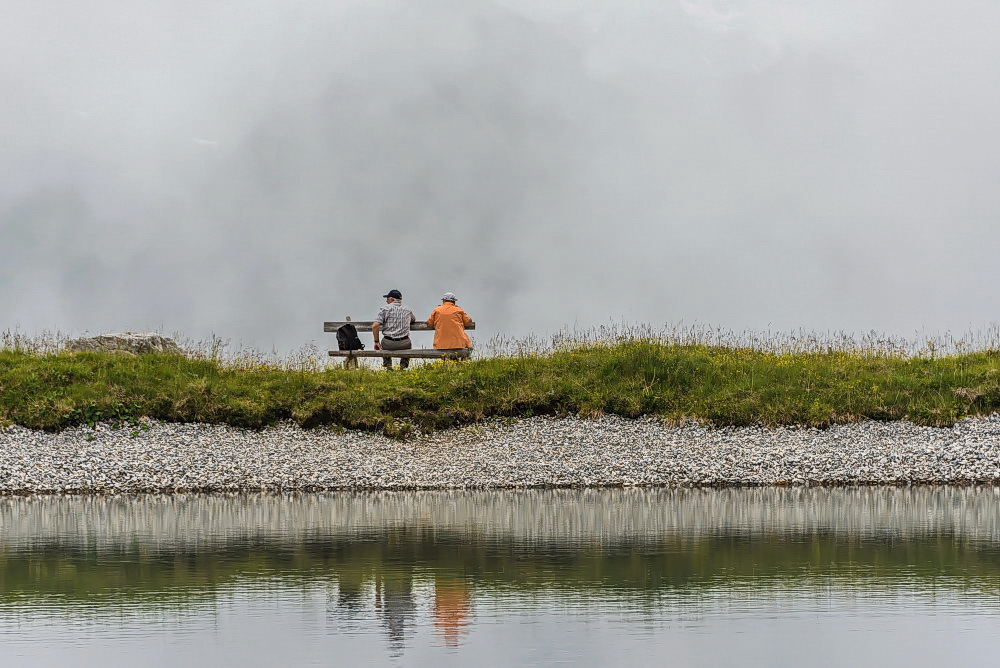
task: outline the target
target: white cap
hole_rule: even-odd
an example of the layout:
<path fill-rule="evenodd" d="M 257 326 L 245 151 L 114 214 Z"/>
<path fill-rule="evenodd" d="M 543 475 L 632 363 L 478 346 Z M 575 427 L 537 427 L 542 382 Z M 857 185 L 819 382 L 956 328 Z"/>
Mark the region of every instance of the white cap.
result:
<path fill-rule="evenodd" d="M 447 292 L 443 295 L 442 300 L 445 301 L 456 302 L 457 298 L 454 294 L 450 292 Z"/>

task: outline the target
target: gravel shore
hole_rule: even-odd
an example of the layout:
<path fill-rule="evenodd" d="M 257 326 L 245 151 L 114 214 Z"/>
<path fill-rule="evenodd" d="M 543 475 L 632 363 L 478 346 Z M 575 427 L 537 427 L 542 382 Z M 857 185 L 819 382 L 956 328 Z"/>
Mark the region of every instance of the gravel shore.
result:
<path fill-rule="evenodd" d="M 13 427 L 0 431 L 0 494 L 285 490 L 513 488 L 521 487 L 944 484 L 1000 483 L 1000 416 L 964 419 L 952 428 L 923 427 L 904 422 L 866 422 L 820 430 L 801 428 L 709 428 L 699 425 L 669 426 L 658 420 L 542 418 L 490 423 L 401 442 L 372 434 L 327 429 L 306 431 L 290 424 L 257 432 L 212 425 L 147 423 L 141 428 L 84 427 L 51 434 Z"/>

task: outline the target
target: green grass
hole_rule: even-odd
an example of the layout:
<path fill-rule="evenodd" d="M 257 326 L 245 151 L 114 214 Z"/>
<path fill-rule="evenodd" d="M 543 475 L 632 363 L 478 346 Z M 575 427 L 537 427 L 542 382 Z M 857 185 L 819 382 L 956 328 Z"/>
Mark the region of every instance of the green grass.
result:
<path fill-rule="evenodd" d="M 888 420 L 908 419 L 921 424 L 949 425 L 963 416 L 1000 411 L 1000 352 L 990 350 L 937 358 L 841 351 L 782 354 L 743 348 L 630 341 L 611 344 L 595 343 L 540 355 L 429 364 L 402 373 L 362 370 L 288 370 L 265 364 L 236 366 L 217 361 L 168 355 L 58 354 L 0 351 L 0 423 L 50 430 L 103 421 L 134 422 L 142 416 L 167 421 L 220 423 L 257 429 L 289 418 L 306 427 L 329 425 L 379 431 L 395 436 L 468 424 L 491 417 L 578 414 L 586 416 L 613 414 L 630 417 L 653 415 L 672 420 L 695 419 L 718 425 L 827 425 L 865 419 Z"/>

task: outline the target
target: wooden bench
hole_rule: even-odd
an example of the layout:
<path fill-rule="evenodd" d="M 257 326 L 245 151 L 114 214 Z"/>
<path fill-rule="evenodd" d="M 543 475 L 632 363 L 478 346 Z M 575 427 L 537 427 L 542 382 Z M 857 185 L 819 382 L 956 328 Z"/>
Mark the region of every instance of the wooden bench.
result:
<path fill-rule="evenodd" d="M 397 358 L 448 359 L 468 359 L 472 349 L 459 349 L 441 350 L 430 348 L 415 348 L 407 350 L 330 350 L 328 354 L 332 357 L 345 357 L 344 368 L 357 368 L 357 358 L 380 358 L 393 357 Z M 346 324 L 352 324 L 358 332 L 372 332 L 374 321 L 353 321 L 349 316 L 343 321 L 332 321 L 324 322 L 324 332 L 336 333 L 339 328 Z M 435 331 L 425 321 L 418 321 L 410 325 L 410 332 Z M 464 328 L 468 330 L 475 330 L 474 322 Z"/>

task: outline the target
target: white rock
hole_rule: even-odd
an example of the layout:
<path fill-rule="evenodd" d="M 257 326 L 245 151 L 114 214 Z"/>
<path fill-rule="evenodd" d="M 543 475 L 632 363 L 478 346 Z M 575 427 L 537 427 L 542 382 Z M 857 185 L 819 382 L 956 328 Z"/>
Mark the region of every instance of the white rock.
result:
<path fill-rule="evenodd" d="M 67 352 L 122 352 L 135 354 L 154 353 L 183 354 L 181 350 L 171 338 L 154 333 L 141 333 L 126 332 L 122 333 L 109 334 L 73 339 L 67 342 L 66 347 Z"/>

